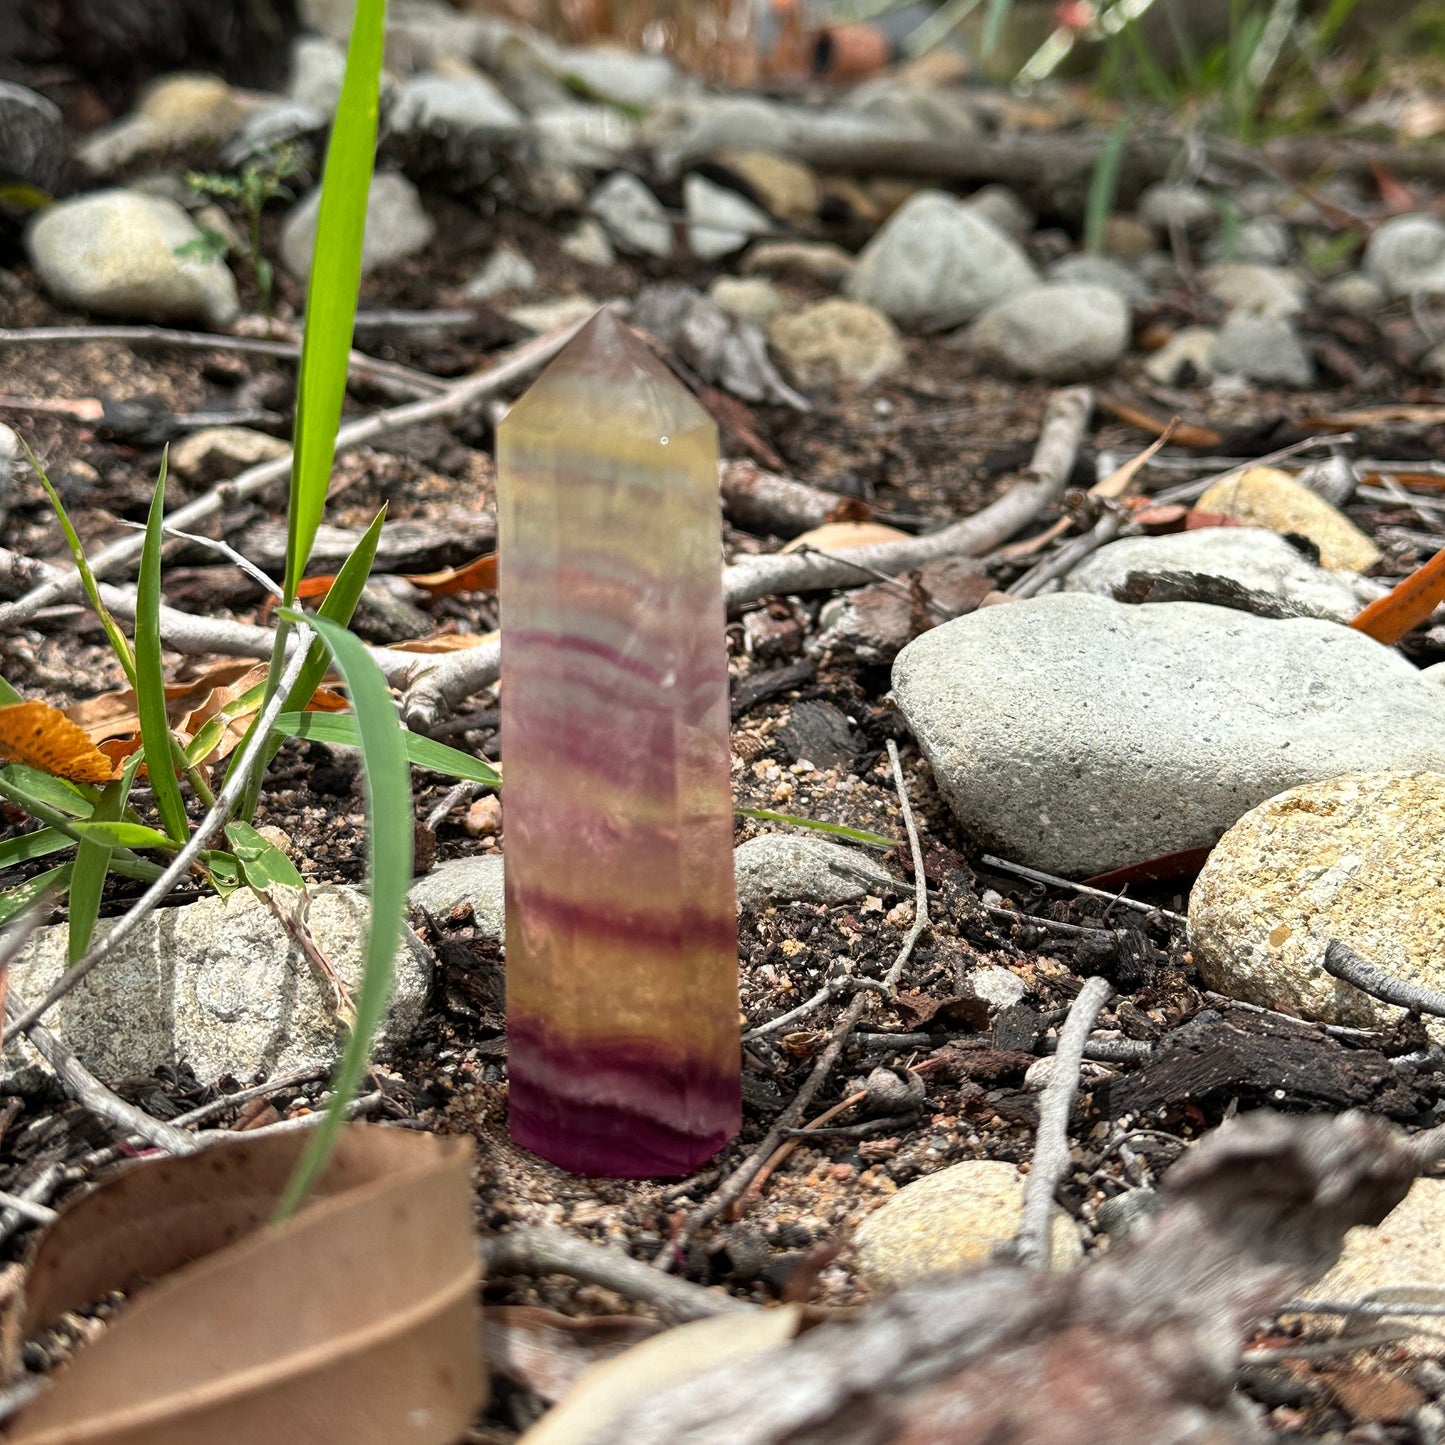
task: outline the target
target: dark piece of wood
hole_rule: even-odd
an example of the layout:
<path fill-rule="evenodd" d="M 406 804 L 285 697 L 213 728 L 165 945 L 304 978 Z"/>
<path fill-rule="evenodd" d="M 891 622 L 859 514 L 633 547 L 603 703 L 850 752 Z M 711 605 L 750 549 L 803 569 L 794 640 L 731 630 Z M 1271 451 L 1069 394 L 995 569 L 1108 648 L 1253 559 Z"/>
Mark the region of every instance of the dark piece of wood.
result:
<path fill-rule="evenodd" d="M 1136 1072 L 1107 1081 L 1094 1092 L 1094 1106 L 1108 1117 L 1173 1109 L 1185 1103 L 1221 1103 L 1236 1097 L 1244 1103 L 1340 1110 L 1359 1106 L 1397 1118 L 1412 1118 L 1422 1103 L 1380 1051 L 1347 1047 L 1316 1026 L 1275 1015 L 1232 1009 L 1202 1012 L 1172 1032 L 1158 1047 L 1154 1060 Z"/>
<path fill-rule="evenodd" d="M 731 700 L 731 718 L 736 721 L 760 704 L 812 681 L 816 674 L 816 664 L 809 658 L 789 665 L 754 675 L 734 685 Z"/>

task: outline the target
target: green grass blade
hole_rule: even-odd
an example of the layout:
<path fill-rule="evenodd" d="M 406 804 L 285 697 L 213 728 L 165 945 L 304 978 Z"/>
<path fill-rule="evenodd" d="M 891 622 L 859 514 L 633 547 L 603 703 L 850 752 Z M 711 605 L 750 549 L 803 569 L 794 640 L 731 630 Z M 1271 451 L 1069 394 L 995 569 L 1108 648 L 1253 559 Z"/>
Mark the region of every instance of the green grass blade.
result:
<path fill-rule="evenodd" d="M 114 845 L 101 834 L 82 836 L 74 858 L 69 894 L 69 925 L 67 939 L 68 963 L 72 965 L 81 958 L 89 946 L 98 916 L 106 879 L 111 867 Z M 140 760 L 138 755 L 133 755 L 122 775 L 104 787 L 90 823 L 81 826 L 92 829 L 105 822 L 119 825 L 133 777 Z"/>
<path fill-rule="evenodd" d="M 1126 119 L 1119 122 L 1109 131 L 1092 172 L 1087 199 L 1084 233 L 1085 250 L 1094 254 L 1103 254 L 1106 225 L 1116 200 L 1120 170 L 1132 131 L 1132 124 Z"/>
<path fill-rule="evenodd" d="M 142 743 L 156 807 L 169 838 L 180 844 L 189 836 L 189 823 L 172 759 L 174 744 L 167 714 L 160 628 L 161 580 L 165 485 L 168 453 L 163 452 L 158 479 L 149 511 L 138 575 L 135 620 L 135 690 Z"/>
<path fill-rule="evenodd" d="M 60 525 L 93 611 L 100 619 L 112 648 L 130 684 L 134 687 L 135 679 L 134 660 L 129 641 L 100 596 L 98 580 L 91 568 L 82 543 L 69 518 L 63 503 L 42 465 L 28 446 L 21 440 L 30 464 L 40 481 Z"/>
<path fill-rule="evenodd" d="M 373 1039 L 391 991 L 395 953 L 402 936 L 407 891 L 412 875 L 413 816 L 410 781 L 401 728 L 384 678 L 358 639 L 330 619 L 318 618 L 311 622 L 328 644 L 350 692 L 359 728 L 367 813 L 371 916 L 364 957 L 364 971 L 356 1002 L 356 1018 L 333 1083 L 333 1097 L 277 1207 L 275 1218 L 286 1218 L 302 1203 L 335 1145 L 349 1103 L 366 1071 Z M 292 622 L 305 620 L 293 612 Z"/>
<path fill-rule="evenodd" d="M 991 57 L 998 45 L 1006 18 L 1012 7 L 1013 0 L 989 0 L 985 16 L 980 48 L 981 55 L 985 58 Z"/>
<path fill-rule="evenodd" d="M 345 560 L 317 610 L 316 615 L 336 622 L 344 627 L 349 624 L 370 573 L 386 515 L 387 507 L 383 506 Z M 312 645 L 298 678 L 287 699 L 287 708 L 297 711 L 303 709 L 323 682 L 330 664 L 331 654 L 324 642 L 319 639 Z"/>
<path fill-rule="evenodd" d="M 50 854 L 74 845 L 75 841 L 54 827 L 43 827 L 0 842 L 0 871 Z"/>
<path fill-rule="evenodd" d="M 501 786 L 501 774 L 488 763 L 430 738 L 403 729 L 403 741 L 409 764 L 459 779 L 494 786 Z M 290 712 L 279 715 L 276 724 L 277 733 L 332 745 L 356 747 L 361 746 L 361 737 L 355 714 L 350 713 Z"/>
<path fill-rule="evenodd" d="M 68 888 L 73 864 L 68 862 L 0 893 L 0 927 L 33 905 L 48 893 L 63 893 Z"/>
<path fill-rule="evenodd" d="M 286 603 L 294 601 L 322 517 L 334 455 L 335 439 L 344 399 L 361 272 L 361 251 L 376 142 L 386 0 L 357 0 L 343 84 L 328 144 L 306 304 L 305 328 L 299 369 L 284 592 Z"/>
<path fill-rule="evenodd" d="M 0 707 L 21 702 L 25 700 L 17 690 L 2 677 L 0 677 Z"/>
<path fill-rule="evenodd" d="M 866 830 L 814 820 L 769 810 L 737 808 L 735 814 L 761 821 L 780 822 L 831 835 L 839 836 L 880 849 L 889 849 L 899 846 L 899 840 Z"/>

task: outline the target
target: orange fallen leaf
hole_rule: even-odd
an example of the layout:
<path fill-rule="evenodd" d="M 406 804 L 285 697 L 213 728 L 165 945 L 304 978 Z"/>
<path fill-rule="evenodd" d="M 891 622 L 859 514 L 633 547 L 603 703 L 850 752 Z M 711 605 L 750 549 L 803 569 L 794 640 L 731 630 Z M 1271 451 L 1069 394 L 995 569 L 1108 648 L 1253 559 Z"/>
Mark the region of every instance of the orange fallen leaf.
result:
<path fill-rule="evenodd" d="M 311 1202 L 279 1226 L 267 1221 L 305 1142 L 304 1134 L 238 1135 L 190 1157 L 139 1160 L 66 1209 L 38 1242 L 19 1301 L 5 1322 L 5 1361 L 13 1373 L 23 1340 L 54 1325 L 63 1314 L 116 1289 L 134 1295 L 106 1329 L 55 1375 L 48 1389 L 21 1412 L 6 1439 L 31 1445 L 192 1445 L 199 1441 L 297 1441 L 322 1445 L 448 1445 L 462 1436 L 486 1395 L 478 1344 L 477 1259 L 473 1229 L 469 1142 L 355 1123 L 348 1126 Z"/>
<path fill-rule="evenodd" d="M 903 540 L 911 540 L 911 534 L 876 522 L 841 521 L 826 523 L 794 538 L 780 550 L 784 553 L 793 553 L 808 548 L 824 551 L 838 551 Z"/>
<path fill-rule="evenodd" d="M 405 574 L 405 580 L 435 595 L 448 595 L 460 592 L 483 590 L 494 590 L 497 586 L 497 554 L 493 552 L 485 554 L 459 566 L 424 574 Z"/>
<path fill-rule="evenodd" d="M 1387 645 L 1393 645 L 1428 618 L 1445 597 L 1445 549 L 1442 549 L 1394 587 L 1391 592 L 1369 604 L 1351 621 L 1350 626 Z"/>
<path fill-rule="evenodd" d="M 73 782 L 103 785 L 112 780 L 114 773 L 110 760 L 98 750 L 83 730 L 59 709 L 40 701 L 28 701 L 0 707 L 0 758 L 21 763 Z"/>

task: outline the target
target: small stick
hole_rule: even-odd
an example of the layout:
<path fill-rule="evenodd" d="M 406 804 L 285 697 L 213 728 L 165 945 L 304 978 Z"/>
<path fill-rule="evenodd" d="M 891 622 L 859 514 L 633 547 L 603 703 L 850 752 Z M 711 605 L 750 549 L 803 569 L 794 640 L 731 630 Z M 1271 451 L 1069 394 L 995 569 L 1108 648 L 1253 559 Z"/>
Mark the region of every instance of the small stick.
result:
<path fill-rule="evenodd" d="M 1050 1257 L 1051 1214 L 1055 1191 L 1068 1168 L 1070 1156 L 1068 1134 L 1069 1116 L 1077 1090 L 1084 1049 L 1096 1018 L 1113 991 L 1107 980 L 1097 976 L 1089 978 L 1074 1000 L 1058 1039 L 1055 1068 L 1041 1097 L 1033 1165 L 1027 1184 L 1016 1246 L 1020 1263 L 1033 1268 L 1047 1268 Z"/>
<path fill-rule="evenodd" d="M 775 1033 L 806 1016 L 832 998 L 844 993 L 861 991 L 890 992 L 881 980 L 846 975 L 828 982 L 812 996 L 789 1011 L 743 1033 L 741 1042 L 748 1043 Z"/>
<path fill-rule="evenodd" d="M 1137 900 L 1126 897 L 1123 893 L 1115 894 L 1036 869 L 1010 862 L 990 854 L 982 854 L 980 861 L 985 865 L 1033 881 L 1071 890 L 1081 894 L 1106 900 L 1145 914 L 1155 913 L 1181 925 L 1188 922 L 1184 915 Z"/>
<path fill-rule="evenodd" d="M 1331 940 L 1327 945 L 1323 959 L 1323 966 L 1327 972 L 1381 1001 L 1404 1008 L 1414 1013 L 1445 1017 L 1445 992 L 1429 989 L 1392 976 L 1385 970 L 1364 958 L 1339 940 Z"/>
<path fill-rule="evenodd" d="M 8 1210 L 12 1210 L 37 1224 L 46 1225 L 53 1223 L 58 1216 L 58 1211 L 45 1205 L 32 1202 L 23 1196 L 0 1191 L 0 1206 Z"/>
<path fill-rule="evenodd" d="M 193 1127 L 226 1112 L 232 1106 L 247 1102 L 252 1099 L 284 1091 L 326 1078 L 329 1071 L 321 1068 L 308 1067 L 295 1070 L 270 1081 L 225 1095 L 185 1112 L 171 1121 L 177 1128 Z"/>
<path fill-rule="evenodd" d="M 849 1096 L 798 1128 L 787 1130 L 788 1136 L 759 1169 L 739 1201 L 740 1206 L 746 1206 L 758 1198 L 769 1179 L 804 1138 L 811 1134 L 824 1129 L 827 1124 L 849 1109 L 866 1100 L 868 1092 L 860 1091 Z"/>
<path fill-rule="evenodd" d="M 31 1012 L 11 985 L 5 1001 L 6 1012 L 55 1072 L 66 1091 L 91 1113 L 113 1125 L 125 1134 L 138 1136 L 148 1144 L 175 1155 L 192 1154 L 199 1147 L 194 1136 L 165 1121 L 156 1119 L 121 1099 L 92 1075 L 47 1027 L 37 1022 L 21 1023 L 21 1019 Z"/>
<path fill-rule="evenodd" d="M 908 797 L 896 742 L 889 737 L 887 748 L 907 837 L 909 842 L 915 883 L 915 920 L 906 937 L 903 946 L 884 980 L 885 985 L 890 993 L 895 993 L 903 971 L 918 939 L 930 925 L 927 896 L 927 886 L 920 843 Z"/>
<path fill-rule="evenodd" d="M 28 1204 L 36 1205 L 51 1197 L 63 1178 L 65 1171 L 59 1163 L 53 1163 L 46 1166 L 21 1192 L 18 1198 Z M 0 1245 L 4 1244 L 26 1219 L 19 1208 L 9 1207 L 0 1212 Z"/>
<path fill-rule="evenodd" d="M 441 417 L 450 416 L 508 386 L 552 358 L 580 328 L 580 324 L 562 326 L 514 349 L 510 356 L 481 371 L 459 379 L 434 396 L 387 408 L 342 426 L 336 434 L 336 450 L 338 454 L 387 433 Z M 289 474 L 293 460 L 289 456 L 253 466 L 172 513 L 165 519 L 173 526 L 188 527 L 222 512 Z M 39 585 L 15 601 L 0 606 L 0 627 L 13 626 L 32 617 L 43 608 L 80 591 L 80 575 L 72 569 L 58 580 Z M 92 570 L 98 578 L 138 558 L 145 544 L 142 534 L 120 538 L 90 558 Z"/>
<path fill-rule="evenodd" d="M 712 1222 L 738 1199 L 790 1130 L 799 1126 L 807 1109 L 841 1055 L 851 1033 L 867 1008 L 867 992 L 860 992 L 837 1022 L 827 1044 L 802 1087 L 759 1144 L 698 1208 L 673 1240 L 664 1245 L 654 1263 L 664 1269 L 669 1266 L 675 1254 L 697 1230 Z"/>
<path fill-rule="evenodd" d="M 590 1245 L 558 1228 L 541 1226 L 523 1228 L 483 1238 L 478 1244 L 486 1276 L 563 1274 L 585 1282 L 603 1286 L 629 1298 L 652 1305 L 676 1320 L 694 1320 L 756 1308 L 728 1295 L 661 1272 L 615 1248 Z"/>

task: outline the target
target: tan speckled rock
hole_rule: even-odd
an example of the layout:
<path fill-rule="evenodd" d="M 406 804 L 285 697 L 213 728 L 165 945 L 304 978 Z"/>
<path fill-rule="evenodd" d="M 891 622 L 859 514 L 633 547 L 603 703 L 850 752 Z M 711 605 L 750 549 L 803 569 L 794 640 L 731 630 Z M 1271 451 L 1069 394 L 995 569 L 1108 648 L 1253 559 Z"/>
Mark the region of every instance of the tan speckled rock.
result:
<path fill-rule="evenodd" d="M 1401 979 L 1439 990 L 1445 983 L 1445 774 L 1421 771 L 1347 775 L 1290 789 L 1253 808 L 1224 834 L 1194 886 L 1189 905 L 1190 937 L 1200 974 L 1211 988 L 1262 1006 L 1349 1026 L 1380 1027 L 1402 1014 L 1324 972 L 1322 961 L 1327 942 L 1336 938 Z M 1445 1024 L 1436 1019 L 1430 1028 L 1445 1039 Z"/>
<path fill-rule="evenodd" d="M 866 304 L 835 298 L 774 316 L 768 327 L 768 340 L 797 382 L 805 386 L 842 380 L 865 385 L 901 368 L 906 357 L 897 330 L 885 315 Z"/>
<path fill-rule="evenodd" d="M 874 1288 L 900 1287 L 926 1276 L 989 1263 L 994 1247 L 1013 1239 L 1021 1219 L 1025 1179 L 1013 1165 L 994 1161 L 965 1161 L 908 1184 L 865 1219 L 854 1237 L 855 1263 L 858 1274 Z M 1055 1207 L 1051 1238 L 1051 1262 L 1055 1269 L 1070 1268 L 1082 1258 L 1082 1248 L 1075 1224 L 1063 1210 Z"/>
<path fill-rule="evenodd" d="M 1284 471 L 1269 467 L 1252 467 L 1238 475 L 1221 480 L 1209 488 L 1194 505 L 1199 512 L 1221 514 L 1280 533 L 1296 532 L 1310 539 L 1319 547 L 1321 564 L 1330 569 L 1364 571 L 1382 556 L 1376 545 L 1343 514 Z"/>
<path fill-rule="evenodd" d="M 1341 1257 L 1332 1269 L 1302 1294 L 1305 1298 L 1333 1301 L 1355 1301 L 1387 1291 L 1386 1298 L 1405 1303 L 1418 1288 L 1424 1301 L 1436 1304 L 1445 1281 L 1445 1179 L 1417 1178 L 1405 1199 L 1376 1227 L 1357 1226 L 1347 1233 Z M 1421 1317 L 1419 1323 L 1422 1338 L 1411 1342 L 1412 1347 L 1428 1346 L 1437 1354 L 1445 1344 L 1445 1330 L 1439 1317 Z"/>

